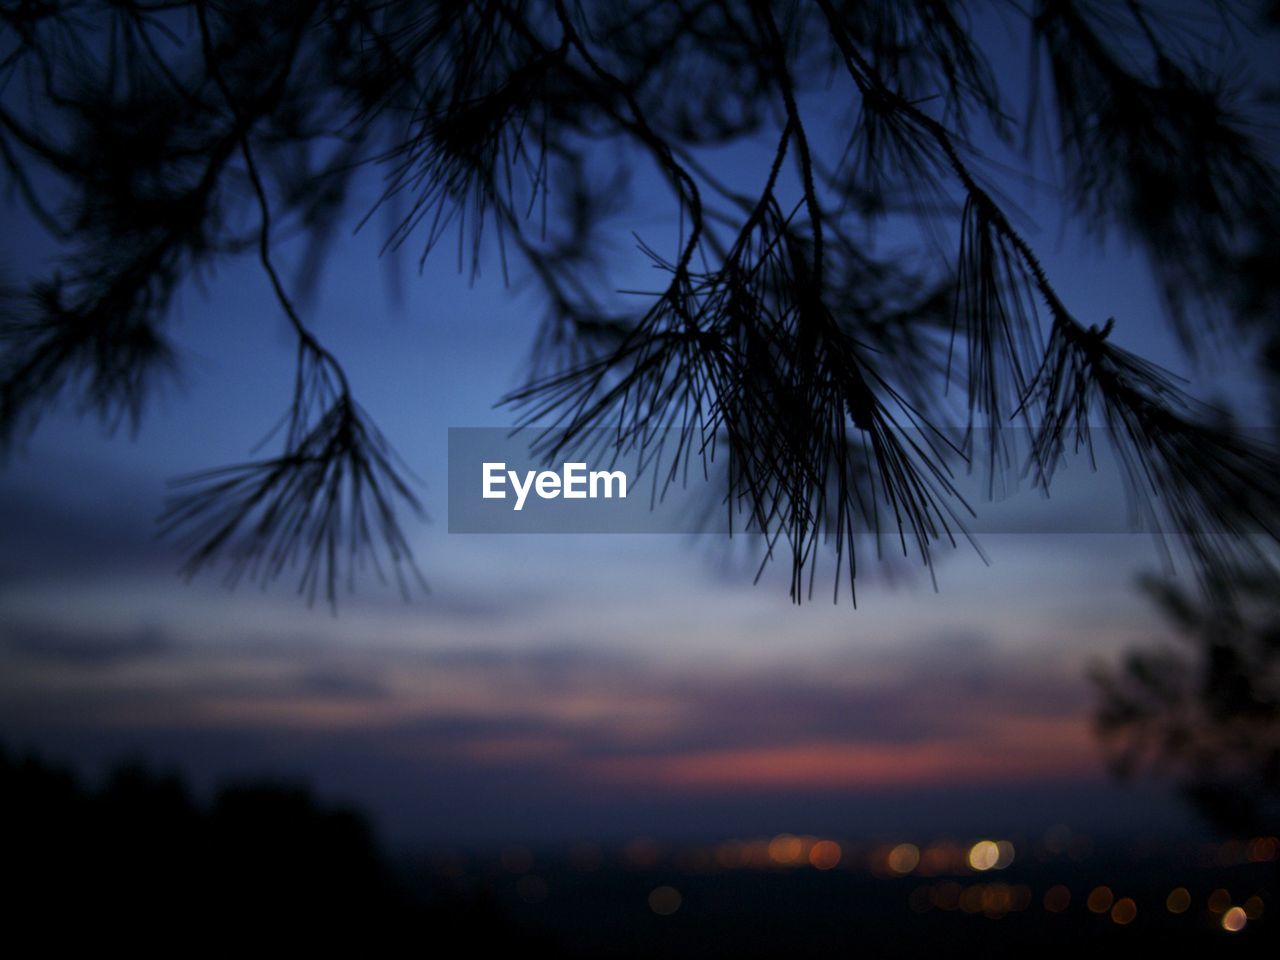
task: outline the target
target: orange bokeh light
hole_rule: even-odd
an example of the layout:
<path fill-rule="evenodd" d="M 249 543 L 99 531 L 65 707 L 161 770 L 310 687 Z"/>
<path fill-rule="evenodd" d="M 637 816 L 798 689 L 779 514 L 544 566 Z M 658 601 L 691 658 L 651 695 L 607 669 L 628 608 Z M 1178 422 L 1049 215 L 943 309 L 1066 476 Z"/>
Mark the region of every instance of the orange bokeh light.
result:
<path fill-rule="evenodd" d="M 830 840 L 820 840 L 811 847 L 809 853 L 809 860 L 811 865 L 818 870 L 831 870 L 839 864 L 842 854 L 839 844 Z"/>

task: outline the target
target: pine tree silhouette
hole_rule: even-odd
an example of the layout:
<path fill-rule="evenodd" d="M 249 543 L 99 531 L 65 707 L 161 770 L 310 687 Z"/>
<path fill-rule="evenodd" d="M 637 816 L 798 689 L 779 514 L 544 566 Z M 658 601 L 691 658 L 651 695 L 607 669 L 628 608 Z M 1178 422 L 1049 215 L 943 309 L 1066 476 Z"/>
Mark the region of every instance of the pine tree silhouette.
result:
<path fill-rule="evenodd" d="M 535 279 L 547 304 L 528 381 L 505 398 L 552 452 L 606 427 L 622 449 L 646 449 L 663 426 L 685 428 L 672 468 L 715 451 L 725 468 L 724 498 L 790 560 L 792 597 L 808 596 L 822 545 L 834 545 L 837 589 L 855 579 L 854 536 L 892 533 L 927 562 L 963 529 L 964 506 L 950 480 L 956 460 L 982 461 L 993 474 L 1026 469 L 1046 488 L 1066 452 L 1092 444 L 1091 426 L 1106 426 L 1136 498 L 1164 529 L 1178 532 L 1206 585 L 1232 584 L 1232 571 L 1265 560 L 1280 517 L 1276 458 L 1183 394 L 1172 377 L 1112 342 L 1113 318 L 1077 316 L 1069 283 L 1048 274 L 970 134 L 979 127 L 1017 145 L 1047 120 L 1074 213 L 1099 236 L 1113 230 L 1147 251 L 1170 321 L 1193 356 L 1220 334 L 1277 351 L 1275 241 L 1280 223 L 1275 169 L 1239 111 L 1240 94 L 1196 55 L 1206 34 L 1229 38 L 1253 27 L 1226 7 L 1192 21 L 1167 5 L 1130 0 L 1036 0 L 1028 11 L 993 3 L 996 14 L 1022 18 L 1039 88 L 1023 121 L 961 3 L 717 0 L 595 4 L 565 0 L 446 2 L 25 0 L 0 7 L 0 151 L 10 192 L 66 248 L 66 269 L 9 301 L 0 330 L 0 439 L 9 444 L 61 400 L 116 424 L 138 425 L 152 389 L 176 363 L 165 329 L 175 288 L 224 258 L 255 254 L 296 337 L 298 368 L 278 454 L 189 478 L 162 519 L 189 550 L 189 572 L 224 562 L 232 579 L 300 575 L 302 591 L 334 601 L 341 581 L 369 557 L 409 586 L 419 576 L 400 520 L 420 507 L 403 464 L 355 398 L 340 361 L 313 333 L 274 260 L 281 229 L 306 231 L 314 275 L 362 173 L 386 177 L 380 207 L 395 215 L 387 246 L 429 256 L 449 237 L 473 266 L 488 247 Z M 681 225 L 668 251 L 644 250 L 665 280 L 640 310 L 617 309 L 589 267 L 625 176 L 593 171 L 604 141 L 625 164 L 656 166 Z M 767 135 L 775 145 L 748 196 L 718 176 L 706 150 Z M 921 264 L 911 268 L 867 238 L 887 222 L 919 227 Z M 968 390 L 959 419 L 943 396 L 948 382 Z"/>
<path fill-rule="evenodd" d="M 1280 605 L 1268 579 L 1237 579 L 1230 603 L 1218 596 L 1197 597 L 1166 581 L 1151 578 L 1144 583 L 1174 630 L 1174 639 L 1128 650 L 1118 663 L 1096 667 L 1093 677 L 1100 698 L 1095 717 L 1097 731 L 1115 774 L 1124 779 L 1151 772 L 1171 778 L 1208 823 L 1234 837 L 1273 834 L 1280 824 Z"/>

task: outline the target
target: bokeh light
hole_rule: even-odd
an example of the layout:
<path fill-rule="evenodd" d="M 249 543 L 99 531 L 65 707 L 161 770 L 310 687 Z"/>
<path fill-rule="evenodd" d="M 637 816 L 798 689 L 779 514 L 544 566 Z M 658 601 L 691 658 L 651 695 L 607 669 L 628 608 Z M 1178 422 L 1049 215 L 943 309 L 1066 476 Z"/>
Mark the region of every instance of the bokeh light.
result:
<path fill-rule="evenodd" d="M 1114 900 L 1114 895 L 1109 887 L 1102 885 L 1096 887 L 1091 891 L 1087 900 L 1087 907 L 1091 912 L 1102 914 L 1109 912 Z"/>
<path fill-rule="evenodd" d="M 830 870 L 835 868 L 841 860 L 842 852 L 838 843 L 830 840 L 820 840 L 811 847 L 809 853 L 809 863 L 818 870 Z"/>
<path fill-rule="evenodd" d="M 960 884 L 954 881 L 949 881 L 937 885 L 932 889 L 931 898 L 934 906 L 941 910 L 950 912 L 955 910 L 959 907 L 962 888 Z"/>
<path fill-rule="evenodd" d="M 890 852 L 887 859 L 889 869 L 896 874 L 903 875 L 911 873 L 920 864 L 920 850 L 912 843 L 903 843 L 894 847 Z"/>
<path fill-rule="evenodd" d="M 982 884 L 975 884 L 963 889 L 960 895 L 959 902 L 960 909 L 966 913 L 975 914 L 983 911 L 983 897 L 984 889 Z"/>
<path fill-rule="evenodd" d="M 1137 906 L 1135 901 L 1131 898 L 1126 897 L 1116 901 L 1111 910 L 1111 918 L 1114 923 L 1123 926 L 1133 922 L 1137 915 Z"/>
<path fill-rule="evenodd" d="M 989 917 L 998 919 L 1013 909 L 1014 903 L 1013 893 L 1007 885 L 1002 883 L 993 883 L 984 886 L 982 896 L 983 913 Z"/>
<path fill-rule="evenodd" d="M 1226 911 L 1231 905 L 1231 897 L 1229 891 L 1223 888 L 1220 888 L 1213 891 L 1209 896 L 1207 903 L 1208 909 L 1215 914 L 1220 914 Z"/>
<path fill-rule="evenodd" d="M 747 845 L 741 841 L 735 839 L 726 841 L 718 845 L 715 856 L 718 865 L 726 869 L 736 869 L 747 865 Z"/>
<path fill-rule="evenodd" d="M 1000 850 L 996 843 L 990 840 L 983 840 L 974 844 L 970 849 L 968 856 L 969 867 L 977 871 L 986 871 L 995 868 L 999 860 Z"/>
<path fill-rule="evenodd" d="M 624 859 L 628 865 L 638 868 L 647 868 L 656 864 L 661 856 L 661 850 L 653 839 L 644 836 L 635 838 L 626 845 L 623 852 Z"/>
<path fill-rule="evenodd" d="M 1224 912 L 1221 922 L 1222 928 L 1229 932 L 1239 932 L 1244 928 L 1247 922 L 1247 916 L 1244 910 L 1238 906 L 1230 908 Z"/>
<path fill-rule="evenodd" d="M 1280 841 L 1275 837 L 1259 837 L 1251 840 L 1246 849 L 1246 857 L 1253 862 L 1268 862 L 1276 859 L 1280 849 Z"/>
<path fill-rule="evenodd" d="M 1264 911 L 1264 904 L 1260 895 L 1254 895 L 1247 898 L 1242 906 L 1248 919 L 1254 921 L 1260 919 Z"/>
<path fill-rule="evenodd" d="M 656 888 L 649 893 L 648 900 L 650 909 L 657 915 L 666 916 L 673 914 L 680 909 L 682 902 L 682 895 L 673 887 L 664 885 Z"/>
<path fill-rule="evenodd" d="M 781 866 L 791 866 L 801 861 L 804 857 L 804 843 L 801 838 L 787 833 L 776 835 L 768 844 L 768 851 L 769 859 L 775 864 Z"/>
<path fill-rule="evenodd" d="M 1187 888 L 1180 886 L 1171 891 L 1166 899 L 1166 907 L 1169 912 L 1175 914 L 1181 914 L 1187 911 L 1191 904 L 1191 897 Z"/>
<path fill-rule="evenodd" d="M 1007 840 L 1001 840 L 996 842 L 997 852 L 997 858 L 993 868 L 1002 870 L 1010 866 L 1014 860 L 1015 856 L 1015 849 L 1013 843 Z"/>
<path fill-rule="evenodd" d="M 922 875 L 931 876 L 953 872 L 958 868 L 962 869 L 967 862 L 967 850 L 953 842 L 939 842 L 928 845 L 921 853 L 918 870 Z"/>
<path fill-rule="evenodd" d="M 1070 904 L 1071 896 L 1069 889 L 1062 884 L 1051 886 L 1046 892 L 1043 899 L 1044 908 L 1051 913 L 1060 913 L 1066 910 Z"/>

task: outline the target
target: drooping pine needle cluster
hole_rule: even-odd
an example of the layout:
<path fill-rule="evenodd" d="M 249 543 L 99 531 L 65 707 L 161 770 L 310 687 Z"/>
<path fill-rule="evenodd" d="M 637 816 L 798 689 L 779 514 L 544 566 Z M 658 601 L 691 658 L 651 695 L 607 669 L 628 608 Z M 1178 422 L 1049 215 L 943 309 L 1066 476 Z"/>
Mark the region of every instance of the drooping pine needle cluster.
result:
<path fill-rule="evenodd" d="M 1022 22 L 1035 67 L 1027 128 L 1014 123 L 1006 53 L 993 60 L 979 42 L 981 22 L 1014 14 L 1001 3 L 726 0 L 646 4 L 503 0 L 401 4 L 307 0 L 284 2 L 53 2 L 0 10 L 0 154 L 12 193 L 67 247 L 66 270 L 11 301 L 0 329 L 0 434 L 6 442 L 62 397 L 113 422 L 140 417 L 148 388 L 174 360 L 163 333 L 174 288 L 228 256 L 255 254 L 298 341 L 297 382 L 279 455 L 199 475 L 180 488 L 163 521 L 190 549 L 190 570 L 225 561 L 232 579 L 299 575 L 302 591 L 332 599 L 365 561 L 417 576 L 398 513 L 419 509 L 404 466 L 358 404 L 340 362 L 314 335 L 277 269 L 279 225 L 309 238 L 299 276 L 315 276 L 359 174 L 384 178 L 376 210 L 392 217 L 387 250 L 416 245 L 423 261 L 453 235 L 462 269 L 497 255 L 506 276 L 536 283 L 547 307 L 527 381 L 506 398 L 552 451 L 592 435 L 643 455 L 660 442 L 669 478 L 696 460 L 717 462 L 718 499 L 741 527 L 765 534 L 764 560 L 787 556 L 795 600 L 811 594 L 820 557 L 834 553 L 837 591 L 856 576 L 855 539 L 886 534 L 931 567 L 937 546 L 963 537 L 968 514 L 953 474 L 977 463 L 992 478 L 1025 473 L 1047 488 L 1063 458 L 1104 434 L 1119 456 L 1135 510 L 1184 545 L 1206 584 L 1231 584 L 1231 570 L 1269 557 L 1280 519 L 1276 456 L 1185 396 L 1171 377 L 1120 346 L 1125 318 L 1075 316 L 1070 280 L 1049 276 L 974 143 L 977 133 L 1015 143 L 1050 114 L 1067 197 L 1098 236 L 1114 229 L 1147 250 L 1171 321 L 1190 354 L 1234 336 L 1280 354 L 1269 246 L 1280 226 L 1275 169 L 1234 109 L 1230 86 L 1196 58 L 1196 37 L 1168 5 L 1130 0 L 1037 0 Z M 603 236 L 636 206 L 619 199 L 629 180 L 645 183 L 644 207 L 671 213 L 672 241 L 639 243 L 661 282 L 640 302 L 612 294 Z M 919 238 L 915 256 L 886 251 L 882 236 Z M 1239 29 L 1228 11 L 1196 29 Z M 739 143 L 734 170 L 716 158 Z"/>

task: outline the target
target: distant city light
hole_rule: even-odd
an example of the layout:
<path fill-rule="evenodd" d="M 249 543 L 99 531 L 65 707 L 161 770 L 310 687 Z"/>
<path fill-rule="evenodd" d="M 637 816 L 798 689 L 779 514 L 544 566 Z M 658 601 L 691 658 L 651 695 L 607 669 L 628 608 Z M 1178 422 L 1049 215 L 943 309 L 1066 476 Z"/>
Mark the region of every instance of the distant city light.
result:
<path fill-rule="evenodd" d="M 636 837 L 625 846 L 623 855 L 628 865 L 641 868 L 649 867 L 655 865 L 661 857 L 661 852 L 655 841 L 648 837 Z"/>
<path fill-rule="evenodd" d="M 920 854 L 919 872 L 925 875 L 936 875 L 951 872 L 957 869 L 962 869 L 967 862 L 967 850 L 953 842 L 939 842 L 927 846 Z"/>
<path fill-rule="evenodd" d="M 1253 895 L 1246 900 L 1243 905 L 1244 912 L 1249 920 L 1256 920 L 1260 919 L 1264 911 L 1264 904 L 1260 895 Z"/>
<path fill-rule="evenodd" d="M 978 871 L 987 871 L 996 867 L 1000 857 L 1000 850 L 997 844 L 990 840 L 983 840 L 974 844 L 969 851 L 968 862 L 971 868 Z"/>
<path fill-rule="evenodd" d="M 723 842 L 716 848 L 716 862 L 725 869 L 734 869 L 744 866 L 746 862 L 746 844 L 736 839 Z"/>
<path fill-rule="evenodd" d="M 1126 925 L 1132 922 L 1136 918 L 1137 912 L 1136 902 L 1131 898 L 1126 897 L 1116 901 L 1111 910 L 1111 920 L 1118 925 Z"/>
<path fill-rule="evenodd" d="M 829 870 L 835 868 L 841 860 L 842 852 L 838 843 L 830 840 L 822 840 L 813 844 L 809 852 L 809 860 L 811 865 L 818 870 Z"/>
<path fill-rule="evenodd" d="M 1275 860 L 1280 852 L 1280 841 L 1275 837 L 1258 837 L 1250 841 L 1246 849 L 1247 858 L 1253 862 L 1265 862 Z"/>
<path fill-rule="evenodd" d="M 1247 916 L 1245 910 L 1238 906 L 1227 909 L 1222 917 L 1221 924 L 1224 930 L 1231 932 L 1238 932 L 1244 928 L 1247 922 Z"/>
<path fill-rule="evenodd" d="M 1220 914 L 1228 910 L 1231 904 L 1231 897 L 1228 890 L 1220 888 L 1213 891 L 1210 895 L 1207 902 L 1208 909 L 1213 913 Z"/>
<path fill-rule="evenodd" d="M 935 907 L 945 911 L 953 911 L 958 908 L 962 891 L 960 884 L 952 880 L 938 885 L 931 891 L 931 899 Z"/>
<path fill-rule="evenodd" d="M 789 866 L 800 862 L 804 857 L 804 844 L 800 837 L 784 833 L 776 836 L 768 845 L 769 858 L 776 864 L 782 866 Z"/>
<path fill-rule="evenodd" d="M 920 850 L 912 843 L 903 843 L 893 847 L 888 856 L 888 865 L 891 871 L 900 875 L 910 874 L 920 864 Z"/>
<path fill-rule="evenodd" d="M 952 880 L 931 886 L 918 886 L 909 894 L 908 903 L 913 912 L 924 913 L 934 908 L 945 911 L 959 910 L 972 915 L 981 914 L 990 919 L 997 920 L 1010 913 L 1025 911 L 1030 906 L 1033 897 L 1031 888 L 1024 884 L 1011 885 L 999 882 L 991 883 L 975 883 L 964 886 Z"/>
<path fill-rule="evenodd" d="M 772 863 L 769 851 L 770 844 L 768 840 L 758 839 L 749 842 L 744 846 L 743 859 L 744 866 L 757 869 L 763 869 L 769 867 Z"/>
<path fill-rule="evenodd" d="M 996 869 L 1004 869 L 1011 865 L 1015 856 L 1015 849 L 1013 843 L 1007 840 L 1001 840 L 996 842 L 998 854 L 994 867 Z"/>
<path fill-rule="evenodd" d="M 680 907 L 682 903 L 681 893 L 673 887 L 664 885 L 658 887 L 651 891 L 648 897 L 648 903 L 651 910 L 656 914 L 663 916 L 674 914 Z"/>
<path fill-rule="evenodd" d="M 1049 888 L 1044 895 L 1043 904 L 1046 910 L 1053 913 L 1060 913 L 1066 910 L 1070 903 L 1071 897 L 1070 891 L 1066 886 L 1059 884 Z"/>
<path fill-rule="evenodd" d="M 981 912 L 983 908 L 983 885 L 976 884 L 964 888 L 960 896 L 959 903 L 960 909 L 966 913 L 972 914 Z"/>
<path fill-rule="evenodd" d="M 1109 887 L 1103 885 L 1094 888 L 1090 893 L 1087 902 L 1088 909 L 1094 913 L 1103 914 L 1109 912 L 1114 900 L 1114 895 Z"/>

